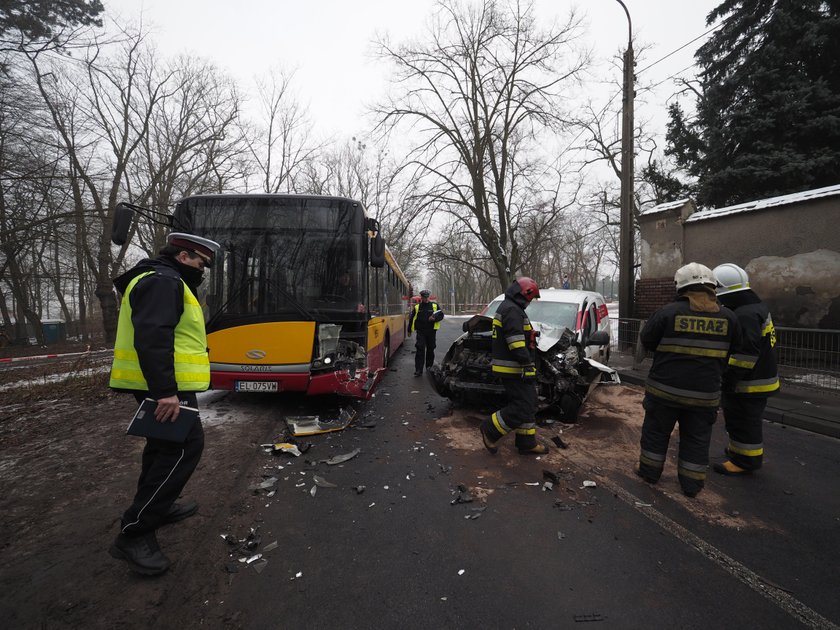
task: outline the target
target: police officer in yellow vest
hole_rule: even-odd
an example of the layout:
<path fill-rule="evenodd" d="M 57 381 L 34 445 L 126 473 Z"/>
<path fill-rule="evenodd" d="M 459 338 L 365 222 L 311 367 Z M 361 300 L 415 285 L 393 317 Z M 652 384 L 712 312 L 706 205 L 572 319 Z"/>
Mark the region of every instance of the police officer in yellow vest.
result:
<path fill-rule="evenodd" d="M 444 314 L 436 302 L 430 301 L 430 291 L 425 289 L 420 292 L 421 302 L 415 305 L 409 324 L 409 334 L 416 330 L 415 376 L 421 376 L 424 367 L 429 368 L 434 364 L 434 352 L 436 345 L 436 332 L 440 327 Z"/>
<path fill-rule="evenodd" d="M 211 382 L 203 313 L 196 296 L 205 267 L 210 267 L 220 246 L 213 241 L 184 233 L 168 234 L 166 245 L 156 258 L 143 260 L 113 282 L 122 295 L 110 382 L 111 389 L 133 393 L 138 402 L 147 397 L 157 400 L 155 415 L 157 422 L 177 422 L 181 405 L 197 407 L 196 392 L 206 390 Z M 111 556 L 126 561 L 132 570 L 145 575 L 156 575 L 166 571 L 171 563 L 160 550 L 155 533 L 157 527 L 184 519 L 198 511 L 196 502 L 175 503 L 199 462 L 204 445 L 204 434 L 200 419 L 195 419 L 184 443 L 148 438 L 142 457 L 142 467 L 133 503 L 123 514 L 120 532 L 110 549 Z"/>

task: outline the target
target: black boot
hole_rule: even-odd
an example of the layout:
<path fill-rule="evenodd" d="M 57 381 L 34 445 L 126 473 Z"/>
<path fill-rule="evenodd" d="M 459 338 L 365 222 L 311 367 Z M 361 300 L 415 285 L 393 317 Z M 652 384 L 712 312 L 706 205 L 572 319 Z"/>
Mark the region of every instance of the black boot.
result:
<path fill-rule="evenodd" d="M 154 532 L 136 537 L 130 537 L 123 534 L 118 535 L 109 550 L 110 555 L 117 559 L 125 560 L 133 571 L 145 575 L 152 576 L 164 573 L 170 567 L 170 561 L 161 551 Z"/>
<path fill-rule="evenodd" d="M 187 518 L 195 514 L 198 508 L 198 504 L 194 501 L 190 501 L 185 503 L 173 503 L 163 518 L 162 525 L 178 522 Z"/>

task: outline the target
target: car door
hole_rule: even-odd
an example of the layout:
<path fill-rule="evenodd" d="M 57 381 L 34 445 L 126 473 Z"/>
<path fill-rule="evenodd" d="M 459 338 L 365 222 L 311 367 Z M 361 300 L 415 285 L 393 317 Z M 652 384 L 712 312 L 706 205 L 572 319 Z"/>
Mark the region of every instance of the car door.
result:
<path fill-rule="evenodd" d="M 607 352 L 608 346 L 587 346 L 589 338 L 600 328 L 601 321 L 600 320 L 599 306 L 595 298 L 587 298 L 581 304 L 579 337 L 585 350 L 585 356 L 600 362 L 605 362 L 607 357 Z"/>

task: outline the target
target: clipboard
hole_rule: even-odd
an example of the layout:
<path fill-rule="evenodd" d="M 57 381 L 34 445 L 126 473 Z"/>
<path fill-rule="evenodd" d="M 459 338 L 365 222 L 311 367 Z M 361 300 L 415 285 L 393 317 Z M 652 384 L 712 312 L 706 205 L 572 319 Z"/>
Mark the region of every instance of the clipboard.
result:
<path fill-rule="evenodd" d="M 155 419 L 155 412 L 158 401 L 146 397 L 140 404 L 126 431 L 126 434 L 181 443 L 185 441 L 194 423 L 199 418 L 199 412 L 197 408 L 181 405 L 178 417 L 175 422 L 160 422 Z"/>

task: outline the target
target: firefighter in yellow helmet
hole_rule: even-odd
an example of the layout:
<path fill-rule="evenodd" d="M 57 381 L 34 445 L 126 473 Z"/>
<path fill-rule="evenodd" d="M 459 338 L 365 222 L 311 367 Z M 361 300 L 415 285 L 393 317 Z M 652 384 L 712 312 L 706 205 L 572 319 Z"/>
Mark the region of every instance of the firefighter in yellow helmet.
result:
<path fill-rule="evenodd" d="M 506 291 L 504 300 L 495 313 L 492 324 L 492 372 L 501 379 L 507 399 L 507 404 L 484 421 L 480 427 L 483 442 L 488 451 L 494 454 L 498 451 L 497 442 L 508 433 L 515 430 L 515 444 L 521 454 L 543 454 L 548 452 L 548 445 L 537 440 L 535 419 L 537 404 L 534 331 L 524 310 L 531 301 L 540 297 L 539 287 L 535 281 L 528 277 L 522 277 L 512 283 Z"/>
<path fill-rule="evenodd" d="M 717 266 L 713 271 L 717 284 L 716 292 L 720 302 L 736 314 L 742 330 L 742 343 L 731 353 L 723 380 L 722 408 L 729 440 L 726 451 L 728 459 L 722 463 L 713 464 L 713 469 L 719 473 L 732 476 L 748 474 L 760 468 L 763 460 L 763 442 L 762 419 L 768 397 L 776 393 L 780 388 L 775 353 L 776 333 L 768 307 L 761 300 L 750 287 L 749 278 L 745 270 L 731 262 Z"/>
<path fill-rule="evenodd" d="M 697 263 L 688 263 L 675 273 L 676 301 L 661 308 L 646 323 L 640 336 L 643 347 L 655 353 L 645 387 L 646 393 L 643 403 L 645 412 L 640 443 L 640 456 L 637 474 L 649 483 L 656 483 L 663 472 L 671 433 L 678 422 L 680 429 L 678 464 L 678 478 L 684 495 L 694 497 L 704 486 L 708 464 L 709 444 L 720 401 L 722 376 L 730 351 L 740 343 L 740 329 L 735 315 L 728 309 L 719 305 L 715 295 L 716 282 L 710 268 Z"/>
<path fill-rule="evenodd" d="M 206 390 L 211 382 L 203 313 L 196 295 L 205 267 L 212 266 L 219 245 L 213 241 L 184 233 L 171 233 L 158 257 L 145 259 L 113 282 L 122 295 L 110 382 L 111 389 L 133 393 L 138 403 L 147 397 L 157 400 L 155 419 L 160 422 L 178 422 L 180 405 L 197 408 L 196 392 Z M 159 526 L 181 520 L 196 513 L 197 503 L 175 503 L 198 463 L 203 449 L 204 434 L 200 418 L 192 423 L 185 441 L 181 443 L 146 437 L 141 472 L 132 504 L 123 515 L 119 533 L 110 549 L 112 557 L 126 561 L 131 569 L 143 575 L 156 575 L 166 571 L 170 563 L 159 547 L 155 533 Z"/>

